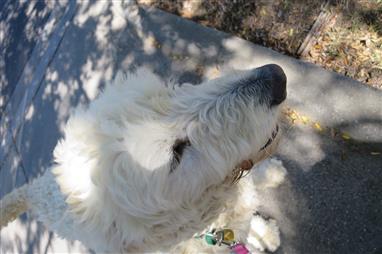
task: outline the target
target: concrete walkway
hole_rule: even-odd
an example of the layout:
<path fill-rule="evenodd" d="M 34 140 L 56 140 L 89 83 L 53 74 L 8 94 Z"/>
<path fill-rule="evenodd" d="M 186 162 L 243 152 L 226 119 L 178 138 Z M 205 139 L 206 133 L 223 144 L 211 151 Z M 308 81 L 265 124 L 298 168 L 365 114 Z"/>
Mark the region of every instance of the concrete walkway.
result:
<path fill-rule="evenodd" d="M 287 126 L 278 154 L 283 161 L 289 173 L 287 181 L 278 189 L 261 192 L 261 211 L 277 219 L 282 230 L 282 243 L 278 253 L 382 253 L 382 97 L 382 93 L 364 86 L 355 81 L 234 37 L 154 9 L 149 10 L 137 9 L 133 3 L 122 3 L 118 1 L 98 1 L 91 3 L 69 1 L 66 5 L 48 2 L 18 2 L 8 0 L 1 2 L 0 26 L 2 37 L 0 71 L 1 98 L 0 147 L 0 196 L 44 172 L 52 162 L 52 151 L 61 134 L 70 112 L 76 105 L 90 102 L 119 70 L 134 71 L 138 66 L 145 65 L 159 73 L 165 80 L 174 79 L 180 82 L 200 83 L 203 79 L 212 78 L 232 69 L 245 69 L 269 63 L 277 63 L 285 69 L 288 79 L 288 95 L 287 106 L 295 111 L 288 113 L 295 122 Z M 23 216 L 1 232 L 0 253 L 84 253 L 91 252 L 78 243 L 70 243 L 56 237 L 28 216 Z"/>

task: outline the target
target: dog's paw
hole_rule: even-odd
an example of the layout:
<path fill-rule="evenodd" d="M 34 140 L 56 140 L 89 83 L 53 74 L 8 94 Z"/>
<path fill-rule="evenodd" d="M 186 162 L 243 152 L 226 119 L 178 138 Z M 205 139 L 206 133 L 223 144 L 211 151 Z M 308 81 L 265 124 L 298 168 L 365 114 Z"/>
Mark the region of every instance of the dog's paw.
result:
<path fill-rule="evenodd" d="M 249 233 L 247 237 L 247 243 L 252 247 L 260 251 L 264 251 L 267 250 L 272 252 L 276 251 L 280 244 L 280 232 L 275 220 L 271 219 L 266 220 L 262 217 L 257 214 L 251 219 L 250 229 Z"/>
<path fill-rule="evenodd" d="M 284 180 L 287 173 L 287 172 L 282 163 L 282 161 L 274 158 L 267 160 L 263 162 L 255 168 L 253 169 L 252 178 L 254 183 L 256 187 L 261 188 L 274 188 L 280 185 Z"/>

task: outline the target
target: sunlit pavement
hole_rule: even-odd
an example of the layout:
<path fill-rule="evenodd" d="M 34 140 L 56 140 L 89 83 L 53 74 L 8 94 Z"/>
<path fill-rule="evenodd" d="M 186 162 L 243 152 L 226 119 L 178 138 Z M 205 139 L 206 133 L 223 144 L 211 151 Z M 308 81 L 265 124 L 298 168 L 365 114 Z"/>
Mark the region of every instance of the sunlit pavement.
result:
<path fill-rule="evenodd" d="M 156 71 L 166 80 L 195 83 L 221 75 L 233 69 L 245 69 L 271 63 L 277 63 L 283 67 L 288 77 L 288 99 L 285 105 L 299 116 L 291 118 L 293 123 L 286 124 L 284 135 L 277 156 L 282 159 L 289 173 L 287 180 L 280 188 L 259 192 L 260 210 L 278 221 L 282 232 L 282 243 L 278 253 L 373 253 L 382 252 L 382 153 L 382 93 L 361 85 L 355 81 L 234 37 L 157 10 L 138 10 L 133 3 L 122 3 L 118 1 L 75 2 L 69 1 L 61 5 L 52 1 L 38 2 L 5 0 L 0 3 L 0 49 L 3 56 L 0 60 L 1 113 L 0 176 L 0 197 L 9 192 L 14 188 L 31 180 L 49 168 L 52 162 L 52 150 L 60 137 L 69 114 L 76 105 L 89 103 L 115 75 L 118 70 L 133 71 L 139 66 L 144 65 Z M 85 253 L 89 251 L 78 243 L 70 243 L 50 233 L 28 216 L 23 216 L 1 232 L 1 253 Z"/>

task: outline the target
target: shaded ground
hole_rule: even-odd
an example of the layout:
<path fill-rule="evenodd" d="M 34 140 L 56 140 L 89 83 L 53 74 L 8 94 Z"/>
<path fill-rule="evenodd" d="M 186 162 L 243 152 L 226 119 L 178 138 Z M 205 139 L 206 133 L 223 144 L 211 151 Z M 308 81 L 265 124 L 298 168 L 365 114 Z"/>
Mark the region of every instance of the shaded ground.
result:
<path fill-rule="evenodd" d="M 377 88 L 382 89 L 382 1 L 375 0 L 363 1 L 351 1 L 346 7 L 338 6 L 332 10 L 336 13 L 334 22 L 323 31 L 316 44 L 314 44 L 306 58 L 307 60 L 355 79 Z"/>
<path fill-rule="evenodd" d="M 180 16 L 191 19 L 204 25 L 218 29 L 250 41 L 273 49 L 279 52 L 312 62 L 329 69 L 353 78 L 376 88 L 382 89 L 382 0 L 343 0 L 331 1 L 325 6 L 326 1 L 316 0 L 311 1 L 291 0 L 254 1 L 238 0 L 234 1 L 228 0 L 211 0 L 207 1 L 189 0 L 182 1 L 176 0 L 138 0 L 139 3 L 151 5 Z M 324 20 L 324 24 L 314 36 L 314 41 L 304 55 L 300 55 L 299 48 L 307 37 L 320 14 L 325 12 L 330 13 Z"/>

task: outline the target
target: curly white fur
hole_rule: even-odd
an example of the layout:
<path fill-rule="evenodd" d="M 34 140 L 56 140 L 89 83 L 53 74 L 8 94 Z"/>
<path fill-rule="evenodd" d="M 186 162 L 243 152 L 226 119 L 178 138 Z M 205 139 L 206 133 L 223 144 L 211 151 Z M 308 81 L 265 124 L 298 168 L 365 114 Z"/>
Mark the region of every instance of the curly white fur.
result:
<path fill-rule="evenodd" d="M 25 199 L 29 209 L 52 230 L 64 237 L 73 240 L 79 240 L 89 247 L 100 252 L 141 252 L 166 251 L 194 253 L 220 251 L 219 247 L 209 247 L 199 240 L 193 239 L 193 235 L 210 227 L 228 227 L 235 230 L 238 239 L 249 244 L 261 249 L 276 250 L 279 244 L 279 234 L 277 226 L 272 222 L 266 232 L 260 236 L 267 246 L 260 247 L 251 237 L 255 221 L 250 222 L 255 208 L 254 185 L 250 178 L 241 179 L 236 185 L 231 182 L 232 169 L 242 161 L 250 158 L 254 161 L 258 161 L 269 155 L 276 145 L 276 140 L 267 149 L 261 150 L 276 126 L 279 112 L 278 107 L 271 107 L 257 97 L 239 96 L 229 92 L 233 85 L 253 74 L 253 70 L 210 81 L 198 86 L 185 85 L 173 89 L 165 87 L 157 76 L 145 69 L 139 69 L 135 75 L 124 76 L 120 73 L 114 82 L 87 108 L 79 108 L 68 122 L 65 131 L 65 138 L 59 142 L 54 152 L 56 165 L 27 187 Z M 186 146 L 179 163 L 174 162 L 172 152 L 175 141 L 188 138 L 191 146 Z M 279 173 L 273 169 L 269 175 L 267 169 L 272 168 L 270 163 L 266 168 L 260 168 L 258 174 L 264 176 L 261 181 L 267 181 L 275 175 L 280 181 L 285 172 Z"/>

